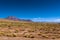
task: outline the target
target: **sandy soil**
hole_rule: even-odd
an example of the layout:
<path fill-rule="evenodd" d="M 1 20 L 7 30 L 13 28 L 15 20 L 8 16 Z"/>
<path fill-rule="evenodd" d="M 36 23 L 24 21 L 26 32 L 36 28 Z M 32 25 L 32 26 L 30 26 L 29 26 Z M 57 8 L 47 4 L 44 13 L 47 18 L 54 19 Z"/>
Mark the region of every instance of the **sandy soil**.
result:
<path fill-rule="evenodd" d="M 60 40 L 60 39 L 47 39 L 35 38 L 29 38 L 17 37 L 0 37 L 0 40 Z"/>

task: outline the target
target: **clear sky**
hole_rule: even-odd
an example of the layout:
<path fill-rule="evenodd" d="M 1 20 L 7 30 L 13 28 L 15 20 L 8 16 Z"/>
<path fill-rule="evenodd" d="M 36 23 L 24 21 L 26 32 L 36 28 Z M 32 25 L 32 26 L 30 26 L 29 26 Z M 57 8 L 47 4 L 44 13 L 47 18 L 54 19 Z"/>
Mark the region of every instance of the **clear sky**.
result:
<path fill-rule="evenodd" d="M 0 0 L 0 18 L 3 18 L 9 16 L 15 16 L 21 18 L 60 18 L 60 0 Z"/>

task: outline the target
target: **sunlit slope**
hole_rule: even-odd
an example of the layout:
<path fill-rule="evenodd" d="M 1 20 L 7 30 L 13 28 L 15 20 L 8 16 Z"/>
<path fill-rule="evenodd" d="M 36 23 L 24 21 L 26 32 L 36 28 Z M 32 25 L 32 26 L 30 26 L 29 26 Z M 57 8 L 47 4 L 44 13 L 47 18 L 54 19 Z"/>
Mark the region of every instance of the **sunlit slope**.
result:
<path fill-rule="evenodd" d="M 0 36 L 13 37 L 20 37 L 33 38 L 50 38 L 55 39 L 56 38 L 60 38 L 60 23 L 42 23 L 34 22 L 20 21 L 16 21 L 3 19 L 0 19 Z"/>

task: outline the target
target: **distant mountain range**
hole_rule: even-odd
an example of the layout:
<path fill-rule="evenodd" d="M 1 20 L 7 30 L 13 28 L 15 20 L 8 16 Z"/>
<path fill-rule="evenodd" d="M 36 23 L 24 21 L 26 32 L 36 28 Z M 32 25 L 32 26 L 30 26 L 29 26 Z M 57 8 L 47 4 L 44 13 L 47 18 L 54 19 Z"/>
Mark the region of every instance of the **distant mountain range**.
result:
<path fill-rule="evenodd" d="M 5 18 L 5 19 L 17 21 L 27 21 L 31 22 L 33 21 L 29 19 L 25 20 L 27 19 L 20 19 L 14 16 L 9 16 Z"/>

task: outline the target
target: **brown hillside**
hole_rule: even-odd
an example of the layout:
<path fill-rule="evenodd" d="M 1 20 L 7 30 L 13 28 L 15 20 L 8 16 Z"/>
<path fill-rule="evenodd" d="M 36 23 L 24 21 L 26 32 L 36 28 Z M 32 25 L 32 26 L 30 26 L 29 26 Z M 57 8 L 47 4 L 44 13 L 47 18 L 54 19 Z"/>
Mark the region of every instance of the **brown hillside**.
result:
<path fill-rule="evenodd" d="M 17 37 L 30 38 L 36 38 L 40 39 L 38 38 L 51 39 L 59 39 L 60 37 L 60 24 L 58 23 L 42 23 L 32 22 L 20 21 L 16 21 L 4 19 L 0 19 L 0 37 L 3 37 L 1 36 L 6 37 Z"/>

